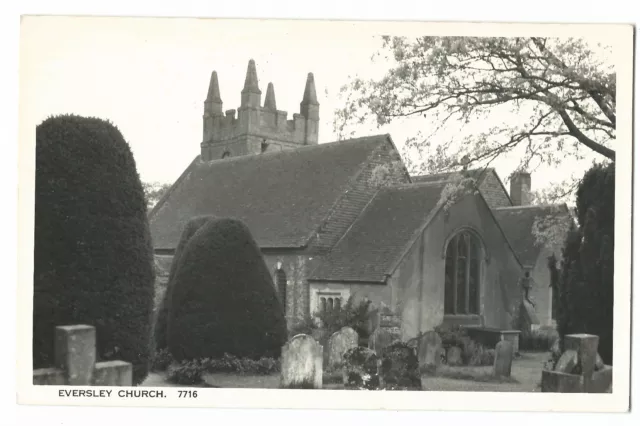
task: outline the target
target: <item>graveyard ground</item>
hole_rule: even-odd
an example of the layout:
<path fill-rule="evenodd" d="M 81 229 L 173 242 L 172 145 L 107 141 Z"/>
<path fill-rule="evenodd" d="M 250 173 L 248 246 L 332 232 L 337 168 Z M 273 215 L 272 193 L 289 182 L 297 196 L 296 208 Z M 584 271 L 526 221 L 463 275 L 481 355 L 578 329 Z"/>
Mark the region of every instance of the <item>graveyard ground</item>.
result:
<path fill-rule="evenodd" d="M 524 352 L 521 356 L 513 361 L 511 380 L 496 381 L 490 378 L 493 367 L 444 367 L 437 377 L 424 376 L 422 380 L 422 389 L 429 391 L 477 391 L 500 392 L 538 392 L 543 363 L 547 360 L 548 354 L 543 352 Z M 234 388 L 280 388 L 280 374 L 261 376 L 224 373 L 208 374 L 204 377 L 207 387 Z M 167 382 L 163 373 L 150 373 L 148 377 L 140 386 L 149 387 L 186 387 Z M 342 389 L 340 384 L 326 384 L 325 389 Z M 474 381 L 460 377 L 475 377 Z"/>

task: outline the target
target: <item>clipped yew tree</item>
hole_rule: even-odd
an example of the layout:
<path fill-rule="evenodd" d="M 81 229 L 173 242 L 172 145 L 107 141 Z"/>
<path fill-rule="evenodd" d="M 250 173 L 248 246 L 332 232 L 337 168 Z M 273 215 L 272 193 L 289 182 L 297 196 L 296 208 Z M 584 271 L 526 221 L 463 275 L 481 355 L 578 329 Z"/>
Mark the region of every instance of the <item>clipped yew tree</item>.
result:
<path fill-rule="evenodd" d="M 131 150 L 121 133 L 113 124 L 98 118 L 63 115 L 49 118 L 36 127 L 36 137 L 33 346 L 33 368 L 53 367 L 54 361 L 54 331 L 56 326 L 82 324 L 96 327 L 97 355 L 99 361 L 122 360 L 133 364 L 133 380 L 137 385 L 146 377 L 150 354 L 150 342 L 154 287 L 153 256 L 144 194 Z"/>
<path fill-rule="evenodd" d="M 613 352 L 613 297 L 615 206 L 615 163 L 593 165 L 587 172 L 578 186 L 576 201 L 576 213 L 578 226 L 571 228 L 565 243 L 560 270 L 556 270 L 553 258 L 550 263 L 552 284 L 556 283 L 558 310 L 558 330 L 561 336 L 576 333 L 587 333 L 599 335 L 599 346 L 598 351 L 605 363 L 612 364 Z"/>
<path fill-rule="evenodd" d="M 216 218 L 213 216 L 199 216 L 193 218 L 185 225 L 173 257 L 166 289 L 160 304 L 154 326 L 154 346 L 155 350 L 159 351 L 167 348 L 167 325 L 168 305 L 178 263 L 187 244 L 196 232 L 206 223 Z"/>
<path fill-rule="evenodd" d="M 257 359 L 261 357 L 279 358 L 282 345 L 286 342 L 286 324 L 282 308 L 271 277 L 260 250 L 246 226 L 240 221 L 233 219 L 217 219 L 205 223 L 188 242 L 178 261 L 169 305 L 168 326 L 168 348 L 174 359 L 180 360 L 223 357 L 225 353 L 238 357 Z"/>

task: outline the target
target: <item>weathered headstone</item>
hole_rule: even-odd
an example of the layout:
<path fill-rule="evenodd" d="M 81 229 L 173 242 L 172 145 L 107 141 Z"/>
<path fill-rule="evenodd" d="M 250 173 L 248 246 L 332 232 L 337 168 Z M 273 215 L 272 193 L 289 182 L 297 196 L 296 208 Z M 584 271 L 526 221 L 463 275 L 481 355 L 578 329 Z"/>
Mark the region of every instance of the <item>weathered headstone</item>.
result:
<path fill-rule="evenodd" d="M 341 366 L 343 362 L 343 357 L 345 352 L 350 349 L 358 346 L 358 340 L 359 338 L 358 333 L 349 327 L 343 327 L 342 329 L 332 334 L 328 342 L 328 361 L 327 365 L 329 369 L 335 368 Z"/>
<path fill-rule="evenodd" d="M 566 350 L 561 356 L 558 360 L 555 367 L 555 371 L 567 374 L 572 374 L 574 370 L 578 364 L 579 360 L 577 351 L 573 350 Z"/>
<path fill-rule="evenodd" d="M 462 350 L 457 346 L 451 346 L 447 351 L 446 355 L 446 359 L 447 365 L 452 366 L 456 366 L 461 365 L 463 364 L 462 357 Z"/>
<path fill-rule="evenodd" d="M 100 362 L 96 363 L 96 331 L 93 326 L 85 325 L 73 325 L 71 326 L 56 326 L 54 336 L 55 367 L 49 368 L 37 369 L 33 371 L 33 385 L 48 385 L 105 386 L 132 386 L 132 363 L 116 360 Z"/>
<path fill-rule="evenodd" d="M 434 331 L 429 331 L 420 336 L 418 344 L 418 357 L 420 369 L 422 371 L 433 371 L 437 370 L 441 362 L 441 357 L 442 341 L 438 333 Z"/>
<path fill-rule="evenodd" d="M 72 325 L 70 326 L 58 326 L 55 330 L 55 367 L 65 371 L 68 385 L 86 385 L 92 382 L 93 375 L 96 358 L 96 331 L 94 327 L 87 325 Z"/>
<path fill-rule="evenodd" d="M 312 337 L 304 334 L 300 334 L 295 336 L 284 345 L 282 349 L 281 364 L 281 384 L 283 388 L 314 389 L 322 389 L 322 372 L 323 350 L 322 346 Z"/>
<path fill-rule="evenodd" d="M 494 371 L 494 375 L 500 377 L 510 377 L 511 373 L 512 363 L 514 354 L 513 351 L 513 345 L 511 341 L 504 340 L 497 343 L 495 350 Z"/>
<path fill-rule="evenodd" d="M 369 348 L 373 350 L 378 354 L 381 354 L 384 349 L 400 338 L 400 334 L 398 330 L 391 328 L 380 327 L 376 329 L 369 339 Z"/>
<path fill-rule="evenodd" d="M 572 334 L 564 336 L 564 343 L 565 351 L 576 351 L 579 364 L 584 383 L 585 389 L 589 386 L 589 382 L 592 378 L 596 364 L 597 358 L 597 352 L 599 341 L 599 337 L 595 335 L 585 334 Z"/>

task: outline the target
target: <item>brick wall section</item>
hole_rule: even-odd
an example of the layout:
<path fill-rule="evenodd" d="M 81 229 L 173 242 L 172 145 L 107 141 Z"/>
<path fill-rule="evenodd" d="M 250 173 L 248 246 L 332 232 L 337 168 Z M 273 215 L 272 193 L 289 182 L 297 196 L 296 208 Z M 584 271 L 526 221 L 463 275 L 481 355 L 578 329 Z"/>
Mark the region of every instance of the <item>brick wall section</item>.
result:
<path fill-rule="evenodd" d="M 377 166 L 388 164 L 401 160 L 400 155 L 390 143 L 383 143 L 373 153 L 362 170 L 355 178 L 345 193 L 332 209 L 309 246 L 309 251 L 318 254 L 326 254 L 341 238 L 371 200 L 380 187 L 371 184 L 372 173 Z M 387 183 L 395 184 L 410 183 L 408 176 L 403 173 L 401 169 L 392 168 L 393 172 Z"/>
<path fill-rule="evenodd" d="M 505 191 L 503 186 L 493 171 L 486 174 L 480 185 L 480 189 L 482 194 L 490 207 L 491 208 L 505 207 L 512 206 L 511 200 Z"/>

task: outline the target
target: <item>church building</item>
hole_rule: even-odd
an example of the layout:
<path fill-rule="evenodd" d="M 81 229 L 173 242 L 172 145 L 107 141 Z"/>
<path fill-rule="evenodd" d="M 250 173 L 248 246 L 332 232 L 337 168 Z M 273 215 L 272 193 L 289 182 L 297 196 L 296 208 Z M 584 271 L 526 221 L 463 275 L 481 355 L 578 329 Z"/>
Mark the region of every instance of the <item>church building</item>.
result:
<path fill-rule="evenodd" d="M 194 216 L 207 215 L 238 218 L 247 224 L 263 253 L 290 325 L 314 311 L 331 309 L 345 303 L 349 297 L 370 299 L 376 306 L 387 306 L 400 320 L 402 337 L 407 339 L 442 324 L 462 324 L 504 329 L 513 328 L 523 297 L 522 279 L 527 272 L 534 287 L 529 291 L 540 326 L 554 324 L 546 258 L 560 247 L 539 247 L 531 230 L 535 219 L 547 215 L 569 215 L 566 206 L 530 206 L 531 175 L 515 173 L 508 193 L 494 169 L 470 170 L 479 189 L 449 206 L 442 195 L 456 174 L 410 176 L 390 135 L 379 135 L 318 144 L 319 108 L 313 74 L 308 73 L 299 110 L 289 120 L 286 111 L 277 110 L 274 86 L 269 82 L 263 103 L 254 60 L 249 61 L 239 109 L 223 111 L 216 71 L 212 73 L 204 109 L 201 151 L 149 214 L 154 250 L 161 274 L 167 273 L 184 225 Z M 385 179 L 378 179 L 382 169 Z"/>

